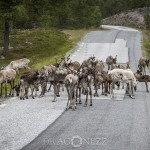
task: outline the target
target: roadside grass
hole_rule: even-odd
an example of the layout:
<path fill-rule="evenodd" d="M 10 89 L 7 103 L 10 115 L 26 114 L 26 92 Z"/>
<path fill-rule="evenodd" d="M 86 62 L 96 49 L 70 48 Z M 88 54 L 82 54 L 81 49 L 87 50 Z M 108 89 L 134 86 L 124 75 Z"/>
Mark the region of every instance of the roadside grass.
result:
<path fill-rule="evenodd" d="M 32 30 L 25 30 L 23 31 L 15 30 L 11 33 L 10 40 L 10 44 L 9 55 L 4 60 L 0 60 L 0 66 L 9 64 L 10 61 L 26 57 L 30 59 L 30 67 L 38 69 L 37 68 L 42 66 L 43 64 L 46 65 L 54 62 L 54 56 L 62 55 L 68 50 L 72 47 L 72 41 L 68 39 L 67 35 L 60 31 L 55 29 L 36 29 Z"/>
<path fill-rule="evenodd" d="M 150 58 L 150 30 L 144 30 L 142 31 L 143 37 L 143 42 L 142 47 L 144 51 L 144 53 L 149 60 Z"/>
<path fill-rule="evenodd" d="M 79 42 L 82 37 L 87 33 L 91 31 L 92 30 L 79 29 L 81 30 L 61 30 L 63 31 L 56 29 L 34 29 L 30 30 L 14 30 L 11 32 L 10 39 L 10 44 L 9 55 L 4 59 L 0 59 L 0 67 L 8 65 L 12 60 L 20 59 L 26 57 L 30 59 L 30 63 L 29 66 L 34 69 L 37 69 L 45 65 L 55 63 L 55 58 L 59 59 L 64 56 L 67 52 L 73 48 L 77 42 Z M 1 37 L 0 43 L 0 47 L 2 47 L 2 38 Z M 0 55 L 2 52 L 2 48 L 0 50 Z"/>

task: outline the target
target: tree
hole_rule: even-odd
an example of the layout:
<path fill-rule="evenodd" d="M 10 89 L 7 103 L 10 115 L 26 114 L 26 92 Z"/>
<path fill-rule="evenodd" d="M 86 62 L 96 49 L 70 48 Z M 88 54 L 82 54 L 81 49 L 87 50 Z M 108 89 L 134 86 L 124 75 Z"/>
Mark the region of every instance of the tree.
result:
<path fill-rule="evenodd" d="M 145 18 L 146 29 L 150 29 L 150 11 L 148 7 L 146 9 L 146 15 L 144 16 Z"/>
<path fill-rule="evenodd" d="M 23 0 L 1 0 L 0 3 L 0 15 L 3 21 L 3 25 L 4 29 L 3 34 L 3 50 L 2 54 L 5 58 L 8 54 L 9 46 L 9 42 L 10 28 L 11 22 L 14 20 L 12 19 L 19 15 L 21 16 L 20 13 L 24 14 L 23 13 L 24 9 L 22 8 L 24 8 L 22 4 L 23 4 Z"/>

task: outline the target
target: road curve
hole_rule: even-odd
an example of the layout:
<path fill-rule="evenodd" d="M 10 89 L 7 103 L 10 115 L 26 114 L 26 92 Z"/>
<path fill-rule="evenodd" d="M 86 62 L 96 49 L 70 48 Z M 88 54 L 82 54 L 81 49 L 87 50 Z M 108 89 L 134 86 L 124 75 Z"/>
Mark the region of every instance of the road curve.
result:
<path fill-rule="evenodd" d="M 22 150 L 64 150 L 68 149 L 91 150 L 129 150 L 150 150 L 150 103 L 149 99 L 150 97 L 149 93 L 146 93 L 145 86 L 142 84 L 138 84 L 138 88 L 135 94 L 135 99 L 131 99 L 128 97 L 126 95 L 122 101 L 114 101 L 109 99 L 97 98 L 93 98 L 93 106 L 83 107 L 83 104 L 77 106 L 77 110 L 75 111 L 70 110 L 65 112 L 51 125 L 36 138 L 32 142 L 25 146 Z M 141 33 L 137 31 L 126 28 L 115 27 L 115 29 L 91 32 L 82 40 L 77 49 L 71 56 L 74 59 L 80 59 L 81 61 L 86 57 L 91 54 L 91 47 L 93 54 L 98 58 L 101 50 L 102 49 L 96 50 L 93 48 L 99 48 L 100 45 L 105 44 L 111 44 L 115 43 L 116 39 L 120 39 L 126 41 L 126 45 L 124 46 L 128 48 L 128 58 L 131 63 L 132 70 L 136 70 L 139 57 L 142 56 L 141 47 Z M 81 44 L 85 48 L 86 52 L 84 53 L 80 48 Z M 122 50 L 117 54 L 123 59 Z M 122 49 L 122 46 L 120 45 L 119 49 Z M 97 44 L 98 46 L 94 45 Z"/>

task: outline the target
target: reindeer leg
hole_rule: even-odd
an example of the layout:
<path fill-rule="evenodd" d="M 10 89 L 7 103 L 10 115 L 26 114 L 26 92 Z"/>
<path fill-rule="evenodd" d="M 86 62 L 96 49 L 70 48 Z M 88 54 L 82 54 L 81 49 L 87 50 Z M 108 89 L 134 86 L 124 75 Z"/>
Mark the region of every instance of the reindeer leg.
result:
<path fill-rule="evenodd" d="M 88 101 L 88 96 L 89 92 L 87 88 L 86 90 L 86 100 L 84 105 L 86 108 Z"/>
<path fill-rule="evenodd" d="M 98 92 L 98 84 L 95 84 L 95 90 L 94 97 L 99 97 Z"/>
<path fill-rule="evenodd" d="M 111 90 L 110 88 L 111 91 L 111 95 L 113 99 L 114 97 L 114 91 L 113 90 L 114 86 L 114 82 L 112 82 L 110 86 Z"/>
<path fill-rule="evenodd" d="M 108 81 L 108 94 L 110 94 L 110 83 Z"/>
<path fill-rule="evenodd" d="M 58 92 L 57 97 L 60 97 L 60 93 L 59 95 L 60 91 L 60 84 L 56 84 L 58 85 L 56 87 Z"/>
<path fill-rule="evenodd" d="M 12 83 L 11 81 L 10 83 L 10 89 L 9 96 L 11 96 L 12 88 L 13 88 Z"/>
<path fill-rule="evenodd" d="M 12 96 L 14 96 L 14 90 L 16 89 L 13 88 L 15 83 L 14 84 L 15 81 L 13 79 L 12 84 Z"/>
<path fill-rule="evenodd" d="M 28 88 L 25 88 L 25 98 L 28 99 Z"/>
<path fill-rule="evenodd" d="M 54 94 L 54 100 L 51 102 L 56 102 L 57 101 L 57 97 L 55 93 Z"/>
<path fill-rule="evenodd" d="M 77 95 L 76 94 L 76 87 L 72 90 L 74 90 L 74 102 L 75 110 L 77 108 L 76 99 Z"/>
<path fill-rule="evenodd" d="M 52 84 L 50 82 L 50 85 L 47 91 L 49 92 L 51 89 Z"/>
<path fill-rule="evenodd" d="M 131 91 L 133 96 L 134 96 L 133 83 L 131 80 Z"/>
<path fill-rule="evenodd" d="M 67 107 L 66 105 L 66 111 L 69 109 L 70 101 L 68 97 Z"/>
<path fill-rule="evenodd" d="M 62 84 L 62 91 L 64 91 L 64 84 Z"/>
<path fill-rule="evenodd" d="M 101 95 L 104 95 L 104 86 L 102 82 L 102 91 Z"/>
<path fill-rule="evenodd" d="M 81 97 L 81 88 L 79 88 L 79 104 L 82 104 Z"/>
<path fill-rule="evenodd" d="M 0 97 L 2 97 L 3 87 L 3 83 L 1 83 L 1 87 L 0 91 L 1 89 Z"/>
<path fill-rule="evenodd" d="M 41 85 L 41 89 L 42 89 L 39 97 L 43 97 L 45 93 L 45 84 L 43 82 Z"/>
<path fill-rule="evenodd" d="M 76 105 L 78 102 L 77 98 L 78 96 L 78 89 L 77 87 L 75 93 L 76 91 Z"/>
<path fill-rule="evenodd" d="M 5 99 L 7 96 L 7 81 L 5 84 Z"/>
<path fill-rule="evenodd" d="M 32 99 L 35 99 L 33 94 L 34 92 L 34 85 L 31 85 L 31 93 Z"/>
<path fill-rule="evenodd" d="M 132 84 L 131 86 L 131 80 L 129 83 L 129 98 L 130 96 L 133 100 L 134 98 L 132 94 L 132 90 L 131 92 L 132 86 L 131 88 Z"/>
<path fill-rule="evenodd" d="M 107 96 L 108 90 L 108 84 L 106 80 L 104 83 L 105 93 L 104 91 L 105 95 L 106 96 Z"/>
<path fill-rule="evenodd" d="M 147 92 L 149 92 L 148 87 L 147 81 L 145 81 L 146 89 Z"/>
<path fill-rule="evenodd" d="M 68 110 L 70 105 L 70 93 L 68 87 L 66 87 L 68 95 L 68 102 L 67 103 L 66 110 Z"/>
<path fill-rule="evenodd" d="M 94 105 L 92 103 L 92 90 L 90 86 L 89 88 L 90 100 L 90 106 Z"/>
<path fill-rule="evenodd" d="M 72 108 L 74 112 L 75 110 L 75 106 L 76 108 L 75 104 L 76 106 L 74 94 L 74 89 L 70 90 L 73 91 L 69 94 L 71 94 Z"/>
<path fill-rule="evenodd" d="M 57 95 L 55 94 L 57 94 L 56 90 L 57 91 L 56 87 L 57 89 L 57 86 L 55 82 L 53 86 L 54 90 L 54 100 L 51 102 L 56 102 L 57 100 Z"/>

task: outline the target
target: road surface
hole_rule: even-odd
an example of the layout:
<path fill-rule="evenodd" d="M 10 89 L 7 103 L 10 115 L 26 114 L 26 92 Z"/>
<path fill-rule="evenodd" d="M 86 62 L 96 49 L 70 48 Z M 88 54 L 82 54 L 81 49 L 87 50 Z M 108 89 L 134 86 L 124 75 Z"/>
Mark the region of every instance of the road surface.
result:
<path fill-rule="evenodd" d="M 135 99 L 132 99 L 127 96 L 125 96 L 122 100 L 118 101 L 105 98 L 93 98 L 93 106 L 83 107 L 83 105 L 78 105 L 76 111 L 69 110 L 64 112 L 60 117 L 36 138 L 32 142 L 25 146 L 22 150 L 76 150 L 74 149 L 83 150 L 150 150 L 150 94 L 146 92 L 145 87 L 143 83 L 139 83 L 137 91 L 135 94 Z M 133 71 L 136 71 L 137 67 L 138 59 L 142 56 L 141 47 L 141 33 L 136 30 L 126 28 L 122 27 L 115 27 L 115 29 L 99 31 L 90 32 L 79 44 L 76 50 L 71 55 L 72 59 L 82 61 L 91 55 L 97 56 L 95 57 L 105 60 L 105 57 L 109 54 L 118 55 L 118 59 L 123 63 L 128 60 L 130 61 L 131 65 Z"/>

